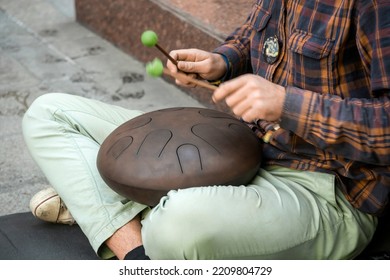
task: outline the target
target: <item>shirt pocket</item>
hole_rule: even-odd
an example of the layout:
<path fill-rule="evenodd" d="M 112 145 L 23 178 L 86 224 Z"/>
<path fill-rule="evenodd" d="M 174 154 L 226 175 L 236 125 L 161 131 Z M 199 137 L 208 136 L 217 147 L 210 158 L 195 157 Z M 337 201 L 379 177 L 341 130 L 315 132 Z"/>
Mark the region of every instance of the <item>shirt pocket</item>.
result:
<path fill-rule="evenodd" d="M 265 74 L 269 65 L 263 62 L 262 47 L 267 37 L 272 36 L 268 34 L 277 35 L 277 26 L 274 24 L 272 24 L 272 12 L 259 5 L 255 5 L 252 11 L 249 23 L 251 28 L 250 51 L 251 51 L 250 60 L 253 72 L 261 76 L 265 77 Z"/>
<path fill-rule="evenodd" d="M 333 93 L 334 82 L 333 79 L 333 60 L 331 55 L 334 44 L 333 40 L 305 32 L 301 30 L 295 30 L 288 40 L 288 48 L 290 53 L 288 78 L 289 84 L 300 88 L 322 93 Z"/>
<path fill-rule="evenodd" d="M 258 4 L 255 4 L 252 9 L 252 11 L 249 18 L 249 24 L 252 28 L 253 30 L 258 32 L 264 29 L 268 22 L 271 17 L 271 13 Z"/>

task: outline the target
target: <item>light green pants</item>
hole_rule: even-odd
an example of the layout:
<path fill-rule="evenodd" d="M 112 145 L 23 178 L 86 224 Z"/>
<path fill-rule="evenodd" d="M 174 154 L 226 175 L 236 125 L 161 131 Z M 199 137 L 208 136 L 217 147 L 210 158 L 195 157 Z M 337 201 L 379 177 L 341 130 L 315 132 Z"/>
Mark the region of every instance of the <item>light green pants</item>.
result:
<path fill-rule="evenodd" d="M 23 131 L 27 145 L 33 157 L 64 201 L 96 252 L 103 258 L 112 257 L 111 253 L 104 244 L 105 240 L 140 212 L 143 212 L 142 235 L 146 252 L 151 259 L 351 259 L 358 255 L 370 241 L 376 228 L 377 219 L 352 208 L 336 185 L 334 176 L 327 174 L 297 171 L 278 167 L 263 168 L 249 185 L 237 187 L 229 186 L 209 186 L 172 191 L 153 209 L 137 203 L 129 202 L 110 189 L 100 177 L 96 167 L 96 157 L 101 143 L 118 125 L 142 113 L 71 95 L 53 93 L 39 97 L 28 110 L 23 120 Z"/>

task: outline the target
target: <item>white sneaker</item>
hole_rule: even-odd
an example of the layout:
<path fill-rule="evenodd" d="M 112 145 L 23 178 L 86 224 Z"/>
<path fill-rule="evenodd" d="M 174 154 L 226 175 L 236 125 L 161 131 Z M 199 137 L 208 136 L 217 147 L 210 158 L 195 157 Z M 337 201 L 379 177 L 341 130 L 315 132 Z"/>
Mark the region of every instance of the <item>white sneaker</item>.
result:
<path fill-rule="evenodd" d="M 44 221 L 55 223 L 67 224 L 72 225 L 76 223 L 74 219 L 66 206 L 55 190 L 51 187 L 40 191 L 33 196 L 30 201 L 30 209 L 33 215 L 38 218 Z"/>

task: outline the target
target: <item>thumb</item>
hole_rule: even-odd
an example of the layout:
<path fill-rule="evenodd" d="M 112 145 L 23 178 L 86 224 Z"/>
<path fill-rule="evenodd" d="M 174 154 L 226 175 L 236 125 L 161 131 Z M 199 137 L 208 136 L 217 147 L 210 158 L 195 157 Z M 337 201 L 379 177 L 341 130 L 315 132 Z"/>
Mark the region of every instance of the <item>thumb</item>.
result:
<path fill-rule="evenodd" d="M 179 70 L 184 71 L 182 72 L 193 73 L 198 73 L 199 71 L 196 62 L 180 61 L 179 61 L 177 66 Z"/>

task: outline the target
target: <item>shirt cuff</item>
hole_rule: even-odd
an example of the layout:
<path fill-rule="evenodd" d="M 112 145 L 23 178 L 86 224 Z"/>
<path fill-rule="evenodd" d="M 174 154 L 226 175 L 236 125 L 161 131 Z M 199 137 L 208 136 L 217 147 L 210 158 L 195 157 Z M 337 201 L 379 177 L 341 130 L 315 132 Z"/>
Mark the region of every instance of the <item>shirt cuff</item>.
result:
<path fill-rule="evenodd" d="M 227 68 L 227 71 L 226 71 L 224 76 L 219 79 L 215 80 L 208 80 L 208 82 L 214 85 L 218 86 L 223 82 L 227 80 L 230 74 L 231 64 L 228 58 L 223 54 L 219 53 L 217 54 L 221 55 L 224 60 L 225 63 Z"/>
<path fill-rule="evenodd" d="M 283 129 L 289 130 L 293 132 L 300 137 L 305 138 L 309 134 L 313 119 L 312 113 L 314 109 L 313 103 L 314 104 L 315 95 L 312 91 L 305 90 L 290 86 L 286 87 L 286 96 L 283 109 L 280 125 Z"/>
<path fill-rule="evenodd" d="M 223 56 L 226 61 L 228 61 L 229 69 L 221 80 L 224 81 L 229 80 L 240 75 L 241 74 L 240 72 L 242 68 L 240 65 L 245 64 L 244 59 L 242 54 L 239 50 L 234 47 L 230 45 L 222 45 L 214 50 L 213 53 L 217 53 Z"/>

